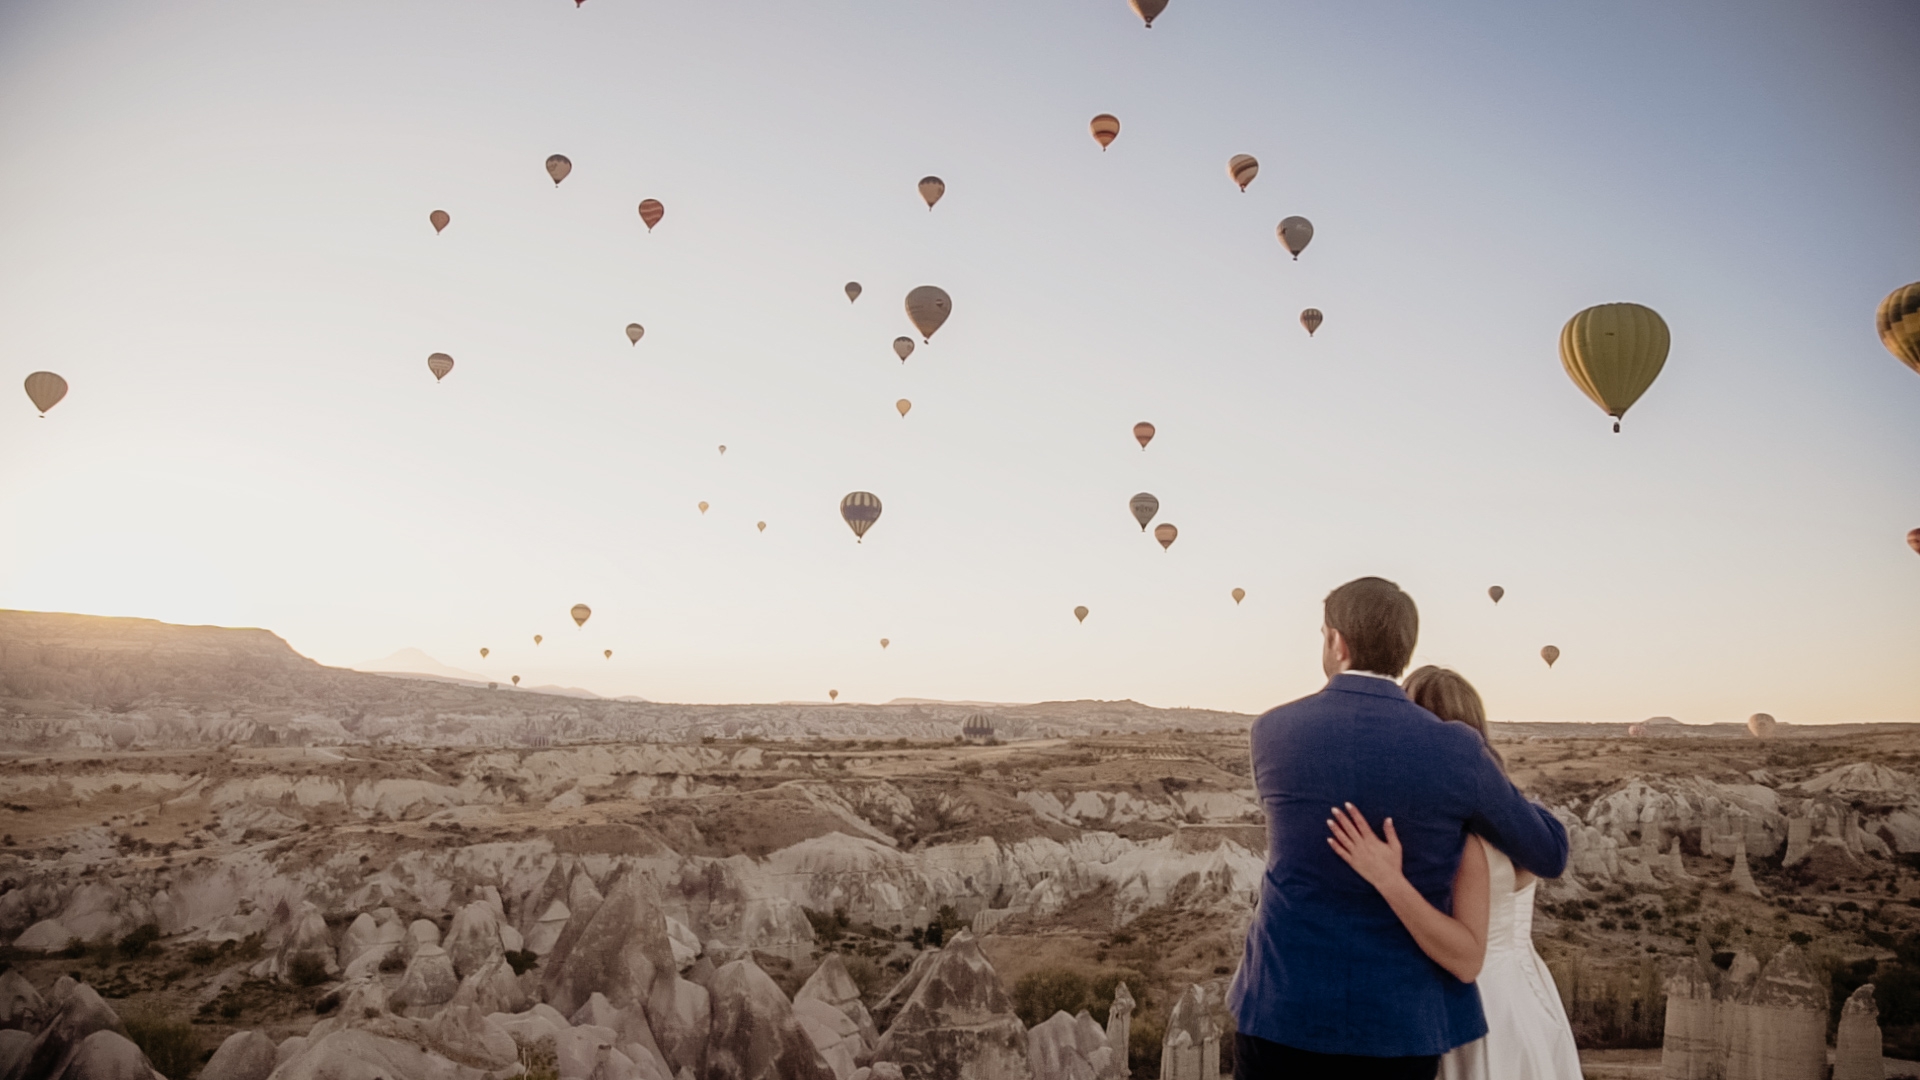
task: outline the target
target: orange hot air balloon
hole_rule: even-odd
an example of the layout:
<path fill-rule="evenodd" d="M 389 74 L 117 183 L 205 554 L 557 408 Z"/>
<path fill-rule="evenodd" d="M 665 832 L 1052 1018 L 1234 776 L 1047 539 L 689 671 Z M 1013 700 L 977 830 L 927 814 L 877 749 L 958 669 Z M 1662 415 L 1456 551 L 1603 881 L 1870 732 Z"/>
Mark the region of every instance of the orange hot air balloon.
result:
<path fill-rule="evenodd" d="M 545 162 L 546 171 L 552 179 L 556 187 L 570 174 L 572 167 L 570 159 L 563 155 L 556 154 L 549 157 Z"/>
<path fill-rule="evenodd" d="M 1133 426 L 1133 434 L 1143 451 L 1145 450 L 1156 434 L 1156 428 L 1152 423 L 1142 421 Z"/>
<path fill-rule="evenodd" d="M 1550 669 L 1561 655 L 1561 651 L 1557 646 L 1549 645 L 1542 648 L 1540 654 Z"/>
<path fill-rule="evenodd" d="M 928 176 L 921 179 L 918 184 L 918 190 L 930 211 L 943 196 L 945 189 L 945 183 L 937 176 Z"/>
<path fill-rule="evenodd" d="M 709 503 L 705 501 L 698 502 L 698 508 L 701 514 L 705 514 L 709 508 Z"/>
<path fill-rule="evenodd" d="M 570 614 L 578 627 L 582 626 L 591 617 L 591 609 L 586 604 L 576 604 L 570 609 Z"/>
<path fill-rule="evenodd" d="M 910 337 L 901 336 L 894 339 L 893 348 L 900 360 L 904 363 L 914 350 L 915 346 Z"/>
<path fill-rule="evenodd" d="M 607 649 L 602 652 L 604 657 L 605 658 L 610 660 L 612 653 L 612 649 Z"/>
<path fill-rule="evenodd" d="M 896 408 L 900 416 L 904 418 L 908 413 L 912 407 L 910 400 L 902 398 L 896 402 Z"/>
<path fill-rule="evenodd" d="M 850 302 L 851 303 L 857 301 L 863 290 L 860 283 L 851 281 L 844 286 L 844 290 Z"/>
<path fill-rule="evenodd" d="M 1301 313 L 1300 322 L 1312 338 L 1324 321 L 1323 313 L 1315 308 L 1307 308 Z"/>
<path fill-rule="evenodd" d="M 486 647 L 481 647 L 479 653 L 482 659 L 487 658 L 490 652 L 490 649 Z"/>
<path fill-rule="evenodd" d="M 1155 527 L 1154 538 L 1160 543 L 1164 550 L 1168 549 L 1178 536 L 1178 529 L 1170 523 L 1163 523 Z"/>
<path fill-rule="evenodd" d="M 837 689 L 830 689 L 829 692 L 830 701 L 837 700 L 838 694 Z"/>
<path fill-rule="evenodd" d="M 638 208 L 639 215 L 649 232 L 664 218 L 664 206 L 659 200 L 648 198 L 639 203 Z"/>
<path fill-rule="evenodd" d="M 25 392 L 42 417 L 65 397 L 68 391 L 68 385 L 65 379 L 52 372 L 40 371 L 29 374 L 24 381 Z"/>
<path fill-rule="evenodd" d="M 757 530 L 763 533 L 765 531 L 767 523 L 764 521 L 758 521 L 756 525 Z"/>
<path fill-rule="evenodd" d="M 629 339 L 631 344 L 637 345 L 637 343 L 645 334 L 644 328 L 641 324 L 635 323 L 630 323 L 626 328 L 625 332 Z"/>
<path fill-rule="evenodd" d="M 888 648 L 890 644 L 890 639 L 882 637 L 879 641 L 880 647 L 884 650 Z"/>
<path fill-rule="evenodd" d="M 951 313 L 952 304 L 949 295 L 938 286 L 924 285 L 911 290 L 905 299 L 905 309 L 910 320 L 921 333 L 924 341 L 930 341 L 931 336 L 942 326 Z"/>
<path fill-rule="evenodd" d="M 1244 193 L 1248 186 L 1256 177 L 1260 166 L 1253 156 L 1245 154 L 1233 155 L 1228 164 L 1229 176 L 1239 187 Z"/>
<path fill-rule="evenodd" d="M 1078 621 L 1083 623 L 1090 612 L 1086 606 L 1077 606 L 1073 609 L 1073 613 Z"/>
<path fill-rule="evenodd" d="M 429 369 L 435 377 L 437 382 L 443 379 L 454 367 L 454 360 L 448 354 L 436 352 L 430 355 L 427 362 Z"/>
<path fill-rule="evenodd" d="M 862 542 L 865 534 L 880 517 L 882 510 L 881 501 L 869 492 L 857 491 L 844 496 L 840 508 L 842 517 L 856 535 L 857 542 Z"/>
<path fill-rule="evenodd" d="M 533 636 L 533 640 L 536 646 L 540 645 L 544 640 L 542 635 L 537 634 Z"/>
<path fill-rule="evenodd" d="M 1141 492 L 1132 497 L 1129 501 L 1130 512 L 1139 524 L 1143 533 L 1158 511 L 1160 505 L 1156 497 L 1149 493 Z"/>
<path fill-rule="evenodd" d="M 1103 113 L 1094 117 L 1090 124 L 1090 129 L 1093 137 L 1100 145 L 1104 151 L 1118 136 L 1120 129 L 1120 123 L 1117 118 L 1110 114 Z"/>
<path fill-rule="evenodd" d="M 1230 593 L 1236 605 L 1240 604 L 1244 599 L 1246 595 L 1246 591 L 1242 588 L 1235 587 Z"/>
<path fill-rule="evenodd" d="M 1143 19 L 1146 28 L 1150 29 L 1155 18 L 1164 11 L 1168 4 L 1168 0 L 1130 0 L 1130 5 L 1137 15 Z"/>
<path fill-rule="evenodd" d="M 512 684 L 515 686 L 519 685 L 521 678 L 519 675 L 512 675 L 511 680 Z"/>
<path fill-rule="evenodd" d="M 1908 545 L 1917 553 L 1920 553 L 1920 528 L 1915 528 L 1908 533 L 1906 537 Z"/>
<path fill-rule="evenodd" d="M 438 235 L 450 222 L 450 215 L 442 210 L 435 210 L 430 213 L 430 222 Z"/>
<path fill-rule="evenodd" d="M 1275 230 L 1280 241 L 1296 260 L 1309 244 L 1314 234 L 1313 224 L 1306 218 L 1299 216 L 1289 216 L 1281 221 Z"/>
<path fill-rule="evenodd" d="M 1488 594 L 1493 603 L 1498 604 L 1505 595 L 1505 591 L 1503 587 L 1496 585 L 1488 588 Z"/>

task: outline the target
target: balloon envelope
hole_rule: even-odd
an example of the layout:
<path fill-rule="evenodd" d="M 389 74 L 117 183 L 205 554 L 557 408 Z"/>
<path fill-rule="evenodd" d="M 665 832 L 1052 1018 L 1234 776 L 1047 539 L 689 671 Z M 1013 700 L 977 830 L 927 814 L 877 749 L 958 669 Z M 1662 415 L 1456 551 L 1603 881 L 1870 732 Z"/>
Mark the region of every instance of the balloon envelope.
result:
<path fill-rule="evenodd" d="M 843 498 L 840 509 L 843 518 L 855 534 L 858 542 L 862 541 L 865 534 L 880 517 L 882 509 L 881 501 L 871 493 L 856 490 Z"/>
<path fill-rule="evenodd" d="M 1920 281 L 1896 290 L 1883 300 L 1877 312 L 1876 324 L 1881 341 L 1892 354 L 1916 373 L 1920 373 Z"/>
<path fill-rule="evenodd" d="M 1169 0 L 1130 0 L 1131 8 L 1144 20 L 1146 27 L 1150 29 L 1154 18 L 1163 12 L 1167 6 Z"/>
<path fill-rule="evenodd" d="M 724 456 L 727 450 L 727 446 L 721 443 L 718 447 L 718 453 L 722 456 Z"/>
<path fill-rule="evenodd" d="M 1670 347 L 1670 330 L 1660 315 L 1651 309 L 1634 303 L 1609 303 L 1585 309 L 1574 316 L 1564 325 L 1560 339 L 1560 353 L 1566 373 L 1583 392 L 1615 420 L 1614 431 L 1619 432 L 1619 420 L 1651 385 L 1663 369 Z"/>
<path fill-rule="evenodd" d="M 516 686 L 520 683 L 521 677 L 517 675 L 513 675 L 511 678 L 511 682 Z"/>
<path fill-rule="evenodd" d="M 1120 129 L 1120 123 L 1117 118 L 1110 114 L 1103 113 L 1094 117 L 1090 123 L 1091 134 L 1104 150 L 1116 139 Z"/>
<path fill-rule="evenodd" d="M 612 649 L 608 649 L 603 651 L 603 655 L 605 659 L 610 659 L 612 655 Z"/>
<path fill-rule="evenodd" d="M 57 374 L 45 371 L 30 373 L 24 381 L 25 392 L 36 409 L 43 415 L 61 401 L 67 395 L 68 387 L 66 380 Z"/>
<path fill-rule="evenodd" d="M 900 360 L 904 363 L 916 347 L 911 338 L 903 336 L 894 339 L 893 348 Z"/>
<path fill-rule="evenodd" d="M 1776 720 L 1771 715 L 1764 713 L 1756 713 L 1748 718 L 1747 727 L 1752 736 L 1759 739 L 1766 739 L 1773 735 L 1776 725 Z"/>
<path fill-rule="evenodd" d="M 1257 175 L 1259 168 L 1257 160 L 1251 155 L 1240 154 L 1232 156 L 1228 164 L 1228 170 L 1230 177 L 1239 187 L 1244 192 Z"/>
<path fill-rule="evenodd" d="M 648 198 L 638 204 L 639 215 L 649 232 L 664 218 L 664 206 L 659 200 Z"/>
<path fill-rule="evenodd" d="M 1177 537 L 1178 531 L 1176 527 L 1169 523 L 1163 523 L 1155 527 L 1154 534 L 1156 540 L 1160 543 L 1164 550 L 1170 547 Z"/>
<path fill-rule="evenodd" d="M 537 634 L 533 636 L 533 640 L 536 645 L 537 646 L 541 644 L 543 640 L 543 636 Z"/>
<path fill-rule="evenodd" d="M 1132 515 L 1139 524 L 1143 532 L 1158 512 L 1160 504 L 1155 496 L 1149 493 L 1138 493 L 1129 500 L 1129 508 Z"/>
<path fill-rule="evenodd" d="M 859 283 L 850 281 L 844 286 L 844 290 L 850 302 L 857 301 L 863 290 Z"/>
<path fill-rule="evenodd" d="M 1488 594 L 1494 604 L 1498 604 L 1505 595 L 1505 591 L 1503 587 L 1496 585 L 1488 588 Z"/>
<path fill-rule="evenodd" d="M 902 398 L 896 402 L 896 408 L 900 416 L 905 417 L 913 406 L 910 400 Z"/>
<path fill-rule="evenodd" d="M 830 689 L 828 693 L 829 693 L 830 700 L 837 700 L 838 693 L 837 689 Z"/>
<path fill-rule="evenodd" d="M 641 324 L 635 323 L 630 323 L 626 328 L 625 332 L 632 344 L 636 344 L 645 334 L 644 328 Z"/>
<path fill-rule="evenodd" d="M 442 210 L 435 210 L 430 213 L 430 222 L 438 235 L 450 222 L 450 215 Z"/>
<path fill-rule="evenodd" d="M 1322 312 L 1314 308 L 1307 308 L 1301 313 L 1300 320 L 1302 325 L 1309 333 L 1311 338 L 1322 324 L 1324 320 Z"/>
<path fill-rule="evenodd" d="M 1540 654 L 1542 658 L 1550 668 L 1551 668 L 1560 656 L 1561 652 L 1559 648 L 1553 645 L 1549 645 L 1542 648 Z"/>
<path fill-rule="evenodd" d="M 490 652 L 490 649 L 486 647 L 481 647 L 479 653 L 482 659 L 487 658 Z"/>
<path fill-rule="evenodd" d="M 1242 603 L 1247 592 L 1242 588 L 1236 587 L 1231 592 L 1231 596 L 1236 604 Z"/>
<path fill-rule="evenodd" d="M 1142 421 L 1133 426 L 1133 434 L 1142 449 L 1145 450 L 1156 434 L 1156 428 L 1152 423 Z"/>
<path fill-rule="evenodd" d="M 1920 527 L 1909 531 L 1906 538 L 1908 544 L 1916 553 L 1920 553 Z"/>
<path fill-rule="evenodd" d="M 879 639 L 879 644 L 883 650 L 889 647 L 890 643 L 890 639 L 882 637 L 884 638 Z"/>
<path fill-rule="evenodd" d="M 1085 606 L 1076 606 L 1073 611 L 1077 621 L 1083 622 L 1089 613 L 1089 609 Z"/>
<path fill-rule="evenodd" d="M 764 532 L 767 523 L 763 521 L 759 521 L 756 524 L 757 531 Z"/>
<path fill-rule="evenodd" d="M 438 382 L 442 380 L 446 374 L 450 372 L 454 366 L 453 358 L 444 353 L 432 353 L 428 359 L 427 363 L 430 370 Z"/>
<path fill-rule="evenodd" d="M 907 295 L 905 303 L 906 312 L 910 320 L 922 334 L 923 340 L 928 340 L 944 324 L 951 312 L 951 300 L 947 293 L 937 286 L 923 285 L 914 289 Z"/>
<path fill-rule="evenodd" d="M 921 179 L 918 184 L 918 190 L 930 211 L 943 195 L 945 190 L 945 183 L 937 176 L 928 176 Z"/>
<path fill-rule="evenodd" d="M 705 501 L 700 501 L 698 504 L 698 509 L 703 515 L 709 510 L 709 503 Z"/>
<path fill-rule="evenodd" d="M 591 617 L 591 610 L 586 604 L 576 604 L 570 609 L 570 614 L 577 626 L 582 626 Z"/>
<path fill-rule="evenodd" d="M 563 155 L 556 154 L 549 157 L 545 162 L 546 171 L 557 187 L 570 173 L 572 166 L 570 159 Z"/>
<path fill-rule="evenodd" d="M 1279 240 L 1296 260 L 1309 244 L 1314 234 L 1313 224 L 1303 216 L 1289 216 L 1280 222 L 1276 230 Z"/>

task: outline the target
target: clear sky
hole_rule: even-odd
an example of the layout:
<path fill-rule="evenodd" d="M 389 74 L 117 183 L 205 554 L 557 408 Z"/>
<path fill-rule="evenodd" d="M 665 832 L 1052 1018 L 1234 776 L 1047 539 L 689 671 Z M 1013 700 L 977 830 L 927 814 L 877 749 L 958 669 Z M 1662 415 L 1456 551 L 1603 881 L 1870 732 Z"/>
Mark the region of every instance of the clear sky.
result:
<path fill-rule="evenodd" d="M 665 700 L 1112 698 L 1255 711 L 1317 688 L 1319 598 L 1367 572 L 1397 579 L 1422 605 L 1420 661 L 1455 665 L 1482 688 L 1497 719 L 1920 720 L 1920 560 L 1902 540 L 1920 521 L 1920 381 L 1875 340 L 1874 306 L 1920 273 L 1920 28 L 1910 2 L 1379 3 L 1176 0 L 1149 32 L 1120 0 L 823 0 L 815 3 L 520 0 L 9 0 L 0 19 L 0 606 L 269 627 L 321 662 L 351 664 L 413 645 L 457 667 Z M 1560 371 L 1557 331 L 1577 309 L 1620 299 L 1656 307 L 1673 328 L 1672 359 L 1618 434 Z M 952 293 L 952 320 L 904 365 L 892 357 L 906 290 L 929 282 Z M 1164 553 L 1126 511 L 1135 491 L 1155 492 L 1181 537 Z M 73 392 L 42 421 L 17 388 L 36 369 L 63 373 Z M 879 494 L 885 515 L 858 546 L 836 507 L 854 489 Z M 1290 213 L 1319 230 L 1297 263 L 1273 236 Z M 1262 173 L 1244 195 L 1226 177 L 1231 154 L 1256 154 Z M 1102 111 L 1124 126 L 1105 154 L 1086 127 Z M 930 214 L 914 187 L 928 173 L 949 186 Z M 651 236 L 634 210 L 648 196 L 667 206 Z M 541 166 L 555 152 L 575 163 L 557 190 Z M 437 350 L 458 364 L 438 385 L 424 363 Z M 1311 341 L 1295 320 L 1310 305 L 1327 315 Z M 1160 430 L 1144 454 L 1129 432 L 1143 418 Z"/>

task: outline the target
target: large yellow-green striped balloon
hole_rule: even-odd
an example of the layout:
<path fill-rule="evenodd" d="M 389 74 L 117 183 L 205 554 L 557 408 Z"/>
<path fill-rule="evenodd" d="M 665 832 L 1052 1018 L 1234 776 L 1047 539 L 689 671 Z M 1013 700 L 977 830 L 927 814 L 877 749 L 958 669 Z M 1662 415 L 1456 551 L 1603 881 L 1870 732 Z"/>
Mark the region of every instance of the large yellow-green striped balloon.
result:
<path fill-rule="evenodd" d="M 1895 290 L 1880 304 L 1876 322 L 1881 341 L 1894 356 L 1916 372 L 1920 374 L 1920 281 Z"/>
<path fill-rule="evenodd" d="M 1651 385 L 1663 368 L 1670 349 L 1670 329 L 1659 314 L 1646 306 L 1630 303 L 1610 303 L 1584 309 L 1567 322 L 1560 337 L 1560 354 L 1567 374 L 1581 390 L 1615 420 L 1614 432 L 1620 431 L 1619 420 Z"/>

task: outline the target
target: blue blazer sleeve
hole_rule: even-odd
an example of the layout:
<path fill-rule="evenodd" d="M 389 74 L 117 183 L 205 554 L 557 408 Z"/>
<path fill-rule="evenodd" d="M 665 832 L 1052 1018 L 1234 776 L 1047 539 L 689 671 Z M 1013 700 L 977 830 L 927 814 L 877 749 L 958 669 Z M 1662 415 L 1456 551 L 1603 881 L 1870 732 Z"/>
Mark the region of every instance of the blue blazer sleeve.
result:
<path fill-rule="evenodd" d="M 1468 819 L 1469 830 L 1483 837 L 1508 856 L 1514 864 L 1544 878 L 1557 878 L 1564 872 L 1569 854 L 1569 841 L 1564 825 L 1543 806 L 1524 797 L 1489 754 L 1479 753 L 1474 777 L 1476 789 L 1472 812 Z"/>

